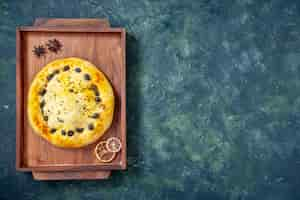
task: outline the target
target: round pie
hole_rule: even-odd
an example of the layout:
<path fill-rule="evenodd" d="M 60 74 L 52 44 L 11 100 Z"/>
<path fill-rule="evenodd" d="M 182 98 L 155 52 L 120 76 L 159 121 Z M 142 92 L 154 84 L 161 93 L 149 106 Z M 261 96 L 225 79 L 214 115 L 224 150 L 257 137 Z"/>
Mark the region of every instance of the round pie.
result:
<path fill-rule="evenodd" d="M 45 66 L 35 77 L 31 84 L 28 95 L 28 118 L 31 125 L 35 132 L 55 146 L 69 148 L 76 148 L 85 146 L 94 142 L 100 138 L 110 126 L 112 122 L 114 110 L 114 97 L 113 90 L 108 80 L 102 72 L 89 62 L 78 58 L 66 58 L 53 61 Z"/>

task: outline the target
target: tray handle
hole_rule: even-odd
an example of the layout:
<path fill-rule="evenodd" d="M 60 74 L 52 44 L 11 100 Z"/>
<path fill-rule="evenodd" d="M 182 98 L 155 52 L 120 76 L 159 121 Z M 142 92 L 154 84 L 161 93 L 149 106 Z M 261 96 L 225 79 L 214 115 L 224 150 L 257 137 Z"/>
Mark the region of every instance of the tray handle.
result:
<path fill-rule="evenodd" d="M 40 172 L 34 171 L 32 173 L 35 180 L 79 180 L 89 180 L 104 179 L 108 179 L 111 173 L 111 171 L 84 171 L 64 172 Z"/>
<path fill-rule="evenodd" d="M 34 26 L 51 27 L 59 28 L 60 27 L 91 27 L 102 28 L 106 28 L 110 27 L 109 21 L 106 19 L 86 18 L 74 18 L 70 19 L 64 18 L 37 18 L 36 20 L 35 18 Z"/>

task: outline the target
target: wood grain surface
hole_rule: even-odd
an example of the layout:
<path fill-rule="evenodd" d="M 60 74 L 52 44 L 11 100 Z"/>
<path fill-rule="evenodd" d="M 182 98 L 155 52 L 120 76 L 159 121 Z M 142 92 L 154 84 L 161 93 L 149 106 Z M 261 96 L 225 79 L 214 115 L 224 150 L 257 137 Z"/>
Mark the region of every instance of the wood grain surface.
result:
<path fill-rule="evenodd" d="M 44 24 L 37 27 L 19 27 L 16 34 L 17 40 L 16 82 L 17 90 L 17 129 L 16 166 L 18 170 L 39 172 L 36 177 L 41 179 L 46 176 L 43 172 L 55 171 L 102 170 L 126 169 L 126 98 L 125 43 L 125 30 L 120 28 L 114 28 L 89 26 L 89 28 L 69 26 L 49 27 L 46 23 L 51 24 L 54 20 L 47 20 L 37 20 L 36 24 Z M 113 122 L 111 127 L 99 141 L 107 138 L 113 136 L 119 137 L 122 142 L 122 149 L 113 162 L 104 164 L 99 162 L 94 155 L 94 148 L 97 142 L 83 148 L 77 149 L 64 149 L 56 147 L 52 145 L 34 133 L 28 122 L 27 115 L 27 95 L 30 84 L 36 73 L 40 71 L 43 66 L 57 58 L 76 57 L 88 60 L 98 67 L 109 79 L 114 89 L 116 100 L 115 110 Z M 32 54 L 32 50 L 34 46 L 44 43 L 53 38 L 55 38 L 62 42 L 63 46 L 62 51 L 58 53 L 49 53 L 44 57 L 38 58 Z M 73 19 L 70 24 L 75 23 Z"/>

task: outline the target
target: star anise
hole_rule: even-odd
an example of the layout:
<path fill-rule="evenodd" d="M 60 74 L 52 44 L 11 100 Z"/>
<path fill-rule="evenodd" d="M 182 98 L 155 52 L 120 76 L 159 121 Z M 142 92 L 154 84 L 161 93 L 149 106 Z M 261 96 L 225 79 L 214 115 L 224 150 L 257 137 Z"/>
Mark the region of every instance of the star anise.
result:
<path fill-rule="evenodd" d="M 40 57 L 46 54 L 46 50 L 44 46 L 42 45 L 37 45 L 39 46 L 34 46 L 33 53 L 38 57 Z"/>
<path fill-rule="evenodd" d="M 61 50 L 62 46 L 62 45 L 60 41 L 56 39 L 51 39 L 53 40 L 48 40 L 48 43 L 46 44 L 49 51 L 56 53 Z"/>

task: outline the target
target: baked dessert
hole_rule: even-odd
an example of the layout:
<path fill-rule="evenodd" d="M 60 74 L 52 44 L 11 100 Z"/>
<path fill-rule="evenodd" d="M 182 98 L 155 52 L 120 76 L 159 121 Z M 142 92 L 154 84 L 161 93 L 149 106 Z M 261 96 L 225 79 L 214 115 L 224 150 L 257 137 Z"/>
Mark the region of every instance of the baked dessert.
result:
<path fill-rule="evenodd" d="M 55 146 L 69 148 L 77 148 L 85 146 L 94 142 L 100 138 L 110 126 L 112 122 L 114 109 L 114 97 L 113 90 L 108 80 L 102 72 L 89 62 L 78 58 L 66 58 L 53 61 L 45 66 L 35 77 L 31 84 L 28 95 L 28 118 L 31 125 L 35 132 Z"/>

